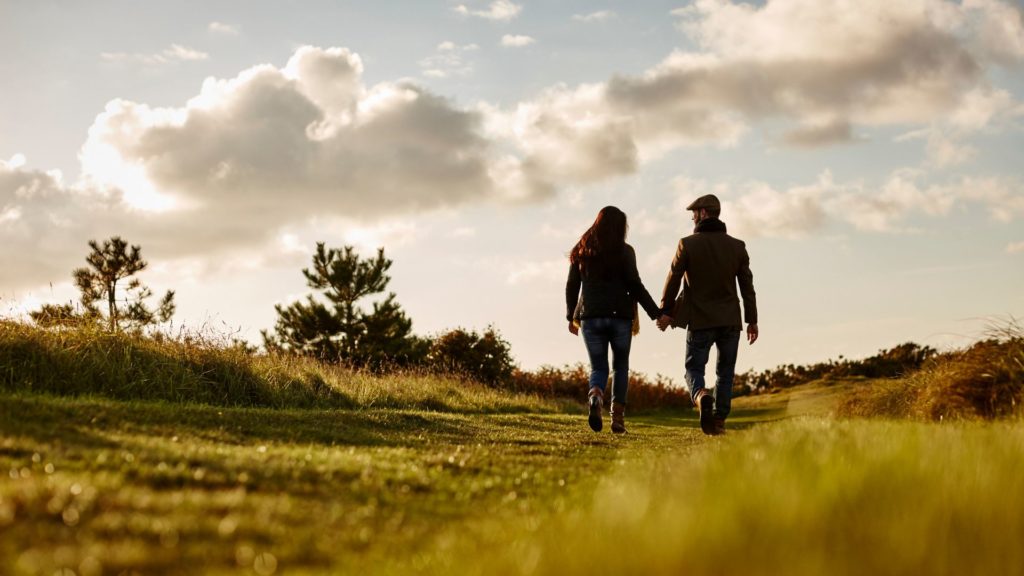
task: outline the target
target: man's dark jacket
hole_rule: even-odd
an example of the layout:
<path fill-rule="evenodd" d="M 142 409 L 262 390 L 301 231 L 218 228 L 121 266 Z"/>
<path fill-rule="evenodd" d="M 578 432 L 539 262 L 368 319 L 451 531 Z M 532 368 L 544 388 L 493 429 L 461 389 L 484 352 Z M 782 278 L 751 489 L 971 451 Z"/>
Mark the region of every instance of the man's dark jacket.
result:
<path fill-rule="evenodd" d="M 737 295 L 737 281 L 743 301 L 743 315 L 749 324 L 757 323 L 756 297 L 745 243 L 728 235 L 725 224 L 716 218 L 702 220 L 695 229 L 695 233 L 680 240 L 664 288 L 662 302 L 662 313 L 673 318 L 672 326 L 695 329 L 722 327 L 742 327 L 739 299 Z M 684 280 L 682 295 L 677 299 L 680 287 Z"/>
<path fill-rule="evenodd" d="M 635 314 L 636 303 L 640 304 L 652 319 L 656 319 L 660 313 L 659 308 L 641 281 L 637 267 L 635 251 L 630 245 L 626 244 L 620 257 L 614 259 L 599 273 L 581 273 L 578 266 L 571 264 L 566 285 L 566 296 L 567 320 L 595 318 L 621 318 L 632 320 Z M 580 295 L 582 285 L 582 298 Z"/>

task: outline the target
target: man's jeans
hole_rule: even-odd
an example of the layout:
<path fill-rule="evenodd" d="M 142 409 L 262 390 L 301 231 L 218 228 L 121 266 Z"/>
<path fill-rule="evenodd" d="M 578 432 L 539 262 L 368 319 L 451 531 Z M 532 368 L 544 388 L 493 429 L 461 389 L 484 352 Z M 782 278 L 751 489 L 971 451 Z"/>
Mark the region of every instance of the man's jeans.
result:
<path fill-rule="evenodd" d="M 582 334 L 589 358 L 591 367 L 589 383 L 590 388 L 599 387 L 604 393 L 609 375 L 608 349 L 610 344 L 612 355 L 613 383 L 611 401 L 625 405 L 628 386 L 629 357 L 632 335 L 632 320 L 620 318 L 594 318 L 581 320 Z"/>
<path fill-rule="evenodd" d="M 685 378 L 695 405 L 698 393 L 705 388 L 705 369 L 712 345 L 717 347 L 715 404 L 716 417 L 725 419 L 731 410 L 731 394 L 735 371 L 735 367 L 741 331 L 733 326 L 695 330 L 691 329 L 687 331 L 686 341 Z"/>

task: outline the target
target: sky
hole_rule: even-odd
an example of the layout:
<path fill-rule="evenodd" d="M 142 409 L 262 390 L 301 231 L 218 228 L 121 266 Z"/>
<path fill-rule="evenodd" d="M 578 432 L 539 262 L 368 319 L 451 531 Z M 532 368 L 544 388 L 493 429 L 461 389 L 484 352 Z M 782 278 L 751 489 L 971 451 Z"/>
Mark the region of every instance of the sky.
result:
<path fill-rule="evenodd" d="M 909 340 L 945 350 L 981 338 L 988 323 L 1024 316 L 1024 13 L 1020 2 L 996 0 L 771 0 L 766 2 L 573 0 L 261 1 L 184 2 L 0 0 L 0 315 L 18 316 L 43 304 L 76 301 L 70 272 L 84 262 L 89 240 L 119 235 L 140 247 L 150 266 L 140 277 L 157 293 L 174 288 L 178 305 L 173 328 L 236 336 L 255 342 L 275 321 L 275 308 L 309 294 L 302 274 L 318 241 L 370 255 L 381 245 L 393 262 L 390 287 L 420 334 L 496 326 L 524 369 L 586 361 L 583 343 L 566 330 L 564 295 L 568 252 L 602 207 L 613 204 L 626 212 L 642 278 L 657 301 L 678 239 L 693 229 L 685 205 L 710 192 L 723 201 L 722 221 L 748 245 L 758 302 L 761 340 L 740 350 L 738 371 L 867 355 Z M 659 332 L 646 320 L 632 346 L 631 369 L 683 381 L 684 331 Z"/>

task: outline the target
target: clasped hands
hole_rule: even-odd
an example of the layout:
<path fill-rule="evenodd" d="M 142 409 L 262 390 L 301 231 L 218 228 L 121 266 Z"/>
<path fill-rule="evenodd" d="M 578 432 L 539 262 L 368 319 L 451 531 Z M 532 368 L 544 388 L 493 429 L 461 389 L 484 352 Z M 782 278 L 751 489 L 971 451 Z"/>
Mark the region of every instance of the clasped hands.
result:
<path fill-rule="evenodd" d="M 746 330 L 746 334 L 749 344 L 753 344 L 758 339 L 759 333 L 759 329 L 757 323 L 750 323 Z M 656 321 L 656 324 L 659 330 L 665 331 L 667 327 L 671 325 L 673 318 L 670 316 L 662 314 Z"/>
<path fill-rule="evenodd" d="M 659 330 L 664 331 L 672 324 L 673 318 L 670 316 L 663 314 L 656 320 L 656 324 Z"/>
<path fill-rule="evenodd" d="M 758 339 L 759 331 L 757 324 L 753 323 L 748 325 L 746 332 L 747 339 L 750 345 L 752 344 Z M 659 330 L 664 332 L 671 324 L 674 319 L 670 316 L 663 314 L 656 320 L 656 324 Z M 579 331 L 579 327 L 572 321 L 568 321 L 568 329 L 571 334 L 578 335 Z"/>

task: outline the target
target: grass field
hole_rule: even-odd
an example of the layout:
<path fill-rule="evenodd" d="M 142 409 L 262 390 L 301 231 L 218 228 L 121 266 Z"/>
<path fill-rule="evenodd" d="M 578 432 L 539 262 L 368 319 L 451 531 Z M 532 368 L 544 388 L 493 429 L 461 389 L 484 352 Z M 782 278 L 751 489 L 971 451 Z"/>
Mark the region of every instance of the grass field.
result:
<path fill-rule="evenodd" d="M 90 331 L 46 331 L 0 321 L 0 575 L 84 576 L 131 574 L 588 574 L 806 575 L 829 574 L 1024 574 L 1024 423 L 1017 417 L 938 424 L 889 418 L 890 397 L 900 381 L 828 380 L 736 400 L 725 437 L 705 437 L 689 410 L 627 416 L 630 434 L 591 433 L 580 408 L 567 401 L 505 391 L 430 374 L 368 375 L 293 357 L 253 356 L 240 350 L 181 341 L 156 341 Z M 948 369 L 940 365 L 911 378 L 907 398 L 935 398 Z M 854 405 L 875 419 L 837 419 L 852 395 L 869 399 Z M 999 390 L 1019 386 L 1019 358 L 1006 354 L 1008 368 Z M 979 352 L 964 366 L 994 374 Z"/>
<path fill-rule="evenodd" d="M 12 394 L 0 395 L 0 566 L 9 574 L 319 574 L 323 573 L 404 574 L 1013 574 L 1024 573 L 1024 427 L 1018 423 L 941 425 L 879 421 L 834 421 L 825 410 L 834 387 L 809 388 L 738 401 L 732 432 L 723 438 L 702 437 L 691 414 L 650 416 L 632 420 L 625 437 L 590 433 L 580 415 L 552 413 L 482 414 L 375 408 L 338 410 L 235 408 Z"/>

